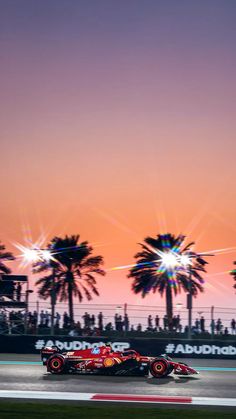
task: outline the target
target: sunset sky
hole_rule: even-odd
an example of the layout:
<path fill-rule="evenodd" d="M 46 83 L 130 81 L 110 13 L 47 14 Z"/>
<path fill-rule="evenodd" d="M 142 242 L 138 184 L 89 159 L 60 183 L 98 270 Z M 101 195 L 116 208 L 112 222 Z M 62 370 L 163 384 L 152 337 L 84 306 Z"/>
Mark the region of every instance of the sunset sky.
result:
<path fill-rule="evenodd" d="M 187 234 L 189 241 L 196 241 L 196 251 L 229 250 L 210 259 L 204 292 L 194 305 L 234 307 L 236 298 L 232 279 L 228 273 L 236 259 L 236 166 L 235 162 L 236 148 L 236 85 L 235 80 L 236 58 L 236 2 L 232 0 L 50 0 L 44 1 L 20 0 L 0 0 L 0 76 L 1 106 L 0 143 L 1 163 L 0 240 L 17 255 L 19 251 L 13 246 L 16 242 L 24 244 L 30 234 L 34 242 L 44 233 L 47 242 L 56 235 L 79 234 L 94 246 L 94 253 L 103 255 L 108 275 L 98 281 L 101 296 L 93 299 L 97 303 L 136 303 L 165 305 L 159 295 L 150 295 L 143 300 L 131 293 L 131 280 L 126 278 L 128 270 L 109 270 L 115 267 L 134 263 L 134 255 L 139 249 L 138 244 L 147 236 L 167 232 Z M 19 258 L 12 266 L 15 274 L 29 272 L 19 268 Z M 185 302 L 185 296 L 181 295 L 175 300 Z M 31 275 L 31 287 L 35 280 Z"/>

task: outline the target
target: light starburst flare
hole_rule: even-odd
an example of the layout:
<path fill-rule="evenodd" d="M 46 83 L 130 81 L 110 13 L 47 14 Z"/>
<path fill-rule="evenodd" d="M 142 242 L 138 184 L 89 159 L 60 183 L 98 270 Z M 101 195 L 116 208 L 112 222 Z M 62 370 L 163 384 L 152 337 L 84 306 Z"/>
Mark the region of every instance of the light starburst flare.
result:
<path fill-rule="evenodd" d="M 17 243 L 16 242 L 15 247 L 21 252 L 17 257 L 22 260 L 21 261 L 21 266 L 26 267 L 24 266 L 35 264 L 33 263 L 40 262 L 49 262 L 54 259 L 53 256 L 53 252 L 48 249 L 44 249 L 40 248 L 37 244 L 32 244 L 31 247 L 27 247 L 21 244 Z"/>

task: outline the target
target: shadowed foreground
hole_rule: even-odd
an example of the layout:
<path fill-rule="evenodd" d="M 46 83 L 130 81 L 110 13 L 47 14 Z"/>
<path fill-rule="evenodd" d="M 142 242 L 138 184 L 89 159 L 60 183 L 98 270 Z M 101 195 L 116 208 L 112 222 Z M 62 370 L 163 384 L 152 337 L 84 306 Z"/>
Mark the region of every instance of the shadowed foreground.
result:
<path fill-rule="evenodd" d="M 70 419 L 74 418 L 87 419 L 109 418 L 116 419 L 120 418 L 124 419 L 132 417 L 139 418 L 151 418 L 166 419 L 179 417 L 196 419 L 202 416 L 206 419 L 221 418 L 235 418 L 236 410 L 228 408 L 221 409 L 213 408 L 206 409 L 206 407 L 200 408 L 185 408 L 176 409 L 160 406 L 154 408 L 147 406 L 138 408 L 134 407 L 118 406 L 117 405 L 107 406 L 100 404 L 91 407 L 87 406 L 62 404 L 28 403 L 1 401 L 0 404 L 0 415 L 1 419 L 21 419 L 38 419 L 50 417 L 54 415 L 57 419 Z"/>

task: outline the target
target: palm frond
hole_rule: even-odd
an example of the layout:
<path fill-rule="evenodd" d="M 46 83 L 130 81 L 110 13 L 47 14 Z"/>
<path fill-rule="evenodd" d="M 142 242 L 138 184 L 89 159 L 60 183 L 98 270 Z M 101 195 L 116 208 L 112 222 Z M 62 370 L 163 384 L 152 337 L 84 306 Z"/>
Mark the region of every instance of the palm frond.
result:
<path fill-rule="evenodd" d="M 9 274 L 11 273 L 11 269 L 5 265 L 6 264 L 2 262 L 4 261 L 11 261 L 15 259 L 15 258 L 11 252 L 7 252 L 5 246 L 5 245 L 0 242 L 0 272 L 2 272 L 4 274 Z"/>

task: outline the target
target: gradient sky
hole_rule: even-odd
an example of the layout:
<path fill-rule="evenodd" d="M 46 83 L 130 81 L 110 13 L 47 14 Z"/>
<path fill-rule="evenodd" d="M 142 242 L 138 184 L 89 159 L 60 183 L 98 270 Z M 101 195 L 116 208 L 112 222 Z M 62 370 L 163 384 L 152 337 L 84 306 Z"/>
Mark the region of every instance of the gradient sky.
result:
<path fill-rule="evenodd" d="M 0 239 L 17 254 L 12 242 L 23 242 L 30 233 L 35 241 L 43 231 L 49 240 L 55 235 L 78 233 L 94 245 L 95 253 L 104 255 L 106 269 L 134 262 L 133 256 L 139 249 L 138 243 L 146 236 L 164 232 L 183 233 L 196 242 L 196 251 L 231 248 L 230 252 L 211 258 L 204 292 L 195 303 L 201 306 L 219 305 L 224 307 L 235 306 L 235 295 L 232 278 L 227 274 L 236 258 L 236 201 L 235 178 L 236 87 L 235 80 L 236 58 L 236 2 L 232 0 L 177 0 L 45 0 L 0 0 L 0 80 L 1 102 L 0 116 L 1 164 Z M 108 271 L 107 276 L 98 280 L 101 297 L 93 300 L 98 303 L 120 303 L 124 302 L 165 305 L 161 297 L 152 295 L 144 299 L 132 295 L 126 270 Z M 175 301 L 185 301 L 183 294 Z M 20 270 L 15 262 L 14 271 Z"/>

